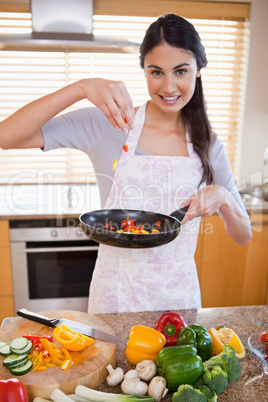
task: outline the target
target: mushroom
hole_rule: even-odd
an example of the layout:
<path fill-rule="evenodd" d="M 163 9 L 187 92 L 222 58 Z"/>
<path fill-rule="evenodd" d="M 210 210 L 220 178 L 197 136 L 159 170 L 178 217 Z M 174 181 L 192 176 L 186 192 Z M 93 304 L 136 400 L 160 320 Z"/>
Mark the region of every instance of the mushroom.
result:
<path fill-rule="evenodd" d="M 137 378 L 139 379 L 138 372 L 134 369 L 132 369 L 128 371 L 124 376 L 124 380 L 128 379 L 132 379 Z"/>
<path fill-rule="evenodd" d="M 150 360 L 144 360 L 142 361 L 136 365 L 136 370 L 140 379 L 144 381 L 150 381 L 157 373 L 157 367 L 154 361 Z"/>
<path fill-rule="evenodd" d="M 148 389 L 148 385 L 144 382 L 142 381 L 138 378 L 127 379 L 125 380 L 121 383 L 121 389 L 124 394 L 139 395 L 144 395 L 147 393 Z"/>
<path fill-rule="evenodd" d="M 155 402 L 159 402 L 161 399 L 165 397 L 168 392 L 168 388 L 166 388 L 166 382 L 165 378 L 160 376 L 155 376 L 151 381 L 148 388 L 148 395 L 154 398 L 155 398 Z"/>
<path fill-rule="evenodd" d="M 122 382 L 124 375 L 123 369 L 119 367 L 118 367 L 115 369 L 113 369 L 112 364 L 111 366 L 110 364 L 106 366 L 107 371 L 108 369 L 109 374 L 106 379 L 109 386 L 113 387 L 116 386 Z"/>

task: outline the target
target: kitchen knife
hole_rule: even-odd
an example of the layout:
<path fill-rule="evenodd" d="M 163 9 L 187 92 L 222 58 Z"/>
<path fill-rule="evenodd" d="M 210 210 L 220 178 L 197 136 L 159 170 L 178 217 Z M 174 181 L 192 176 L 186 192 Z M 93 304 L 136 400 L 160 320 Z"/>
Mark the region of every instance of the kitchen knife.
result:
<path fill-rule="evenodd" d="M 104 341 L 117 344 L 125 344 L 126 342 L 115 336 L 98 329 L 73 321 L 64 318 L 58 319 L 60 318 L 49 318 L 40 314 L 33 312 L 31 312 L 25 309 L 21 309 L 17 311 L 17 315 L 35 322 L 52 327 L 55 327 L 59 325 L 65 325 L 72 330 L 81 334 Z"/>

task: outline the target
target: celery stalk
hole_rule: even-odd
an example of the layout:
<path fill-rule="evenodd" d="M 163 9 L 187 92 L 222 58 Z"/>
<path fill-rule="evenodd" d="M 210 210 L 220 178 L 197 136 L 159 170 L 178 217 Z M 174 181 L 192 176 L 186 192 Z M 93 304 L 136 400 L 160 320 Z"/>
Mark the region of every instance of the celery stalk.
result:
<path fill-rule="evenodd" d="M 75 390 L 75 394 L 80 397 L 84 398 L 90 401 L 91 402 L 121 402 L 119 401 L 126 402 L 154 402 L 155 400 L 156 399 L 148 396 L 133 395 L 117 394 L 107 393 L 91 389 L 86 387 L 82 385 L 78 385 Z"/>

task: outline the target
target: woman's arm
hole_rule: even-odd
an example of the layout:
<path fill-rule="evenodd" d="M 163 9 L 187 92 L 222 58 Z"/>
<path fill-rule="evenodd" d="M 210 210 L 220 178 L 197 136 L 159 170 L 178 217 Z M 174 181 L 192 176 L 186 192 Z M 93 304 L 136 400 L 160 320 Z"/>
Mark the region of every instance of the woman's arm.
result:
<path fill-rule="evenodd" d="M 127 123 L 132 129 L 134 122 L 134 114 L 132 102 L 128 92 L 123 82 L 94 78 L 92 79 L 85 79 L 78 81 L 50 94 L 36 100 L 26 105 L 4 120 L 0 124 L 0 147 L 4 149 L 19 148 L 43 148 L 44 142 L 41 127 L 52 118 L 73 104 L 82 99 L 86 98 L 96 106 L 100 108 L 107 118 L 115 128 L 127 131 Z M 123 120 L 122 113 L 125 115 L 126 122 Z"/>
<path fill-rule="evenodd" d="M 224 221 L 226 231 L 230 237 L 240 245 L 243 246 L 250 240 L 252 235 L 250 219 L 246 211 L 240 207 L 228 190 L 222 186 L 218 185 L 210 185 L 199 191 L 188 199 L 182 204 L 182 207 L 189 206 L 189 208 L 182 222 L 184 224 L 188 221 L 200 216 L 208 216 L 212 215 L 219 210 Z"/>

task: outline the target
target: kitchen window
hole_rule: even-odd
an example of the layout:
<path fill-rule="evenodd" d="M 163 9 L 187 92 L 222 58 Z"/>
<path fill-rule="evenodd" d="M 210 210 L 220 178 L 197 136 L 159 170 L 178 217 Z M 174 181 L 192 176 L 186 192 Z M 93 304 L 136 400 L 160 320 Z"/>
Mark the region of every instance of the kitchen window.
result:
<path fill-rule="evenodd" d="M 249 7 L 245 7 L 245 3 L 229 3 L 229 9 L 224 7 L 221 2 L 213 4 L 212 8 L 206 9 L 205 2 L 198 2 L 198 11 L 194 12 L 194 2 L 179 1 L 158 2 L 166 5 L 165 10 L 177 13 L 189 19 L 195 26 L 207 51 L 208 67 L 202 70 L 203 85 L 209 116 L 212 126 L 223 142 L 235 176 L 239 174 L 240 153 L 246 78 L 248 58 L 248 48 L 250 28 L 248 20 L 249 16 Z M 123 53 L 90 53 L 6 50 L 0 51 L 0 121 L 20 107 L 34 99 L 60 88 L 81 78 L 95 76 L 124 81 L 132 97 L 135 106 L 142 104 L 148 97 L 143 71 L 139 66 L 139 54 Z M 88 156 L 77 150 L 61 149 L 45 153 L 37 149 L 4 151 L 0 149 L 0 184 L 45 183 L 85 183 L 91 176 L 91 181 L 95 182 L 94 172 Z M 95 1 L 98 12 L 94 17 L 94 34 L 125 38 L 140 43 L 148 26 L 161 12 L 153 17 L 144 16 L 136 17 L 121 15 L 103 15 L 102 5 L 103 1 Z M 0 33 L 25 33 L 31 31 L 31 15 L 27 12 L 7 12 L 7 10 L 16 11 L 16 1 L 4 2 L 5 7 L 0 7 Z M 89 106 L 89 102 L 84 100 L 73 105 L 70 109 Z M 107 6 L 116 13 L 118 0 Z M 27 11 L 27 1 L 24 0 L 20 11 Z M 140 9 L 148 7 L 151 2 L 147 0 Z M 126 3 L 125 8 L 133 13 L 132 6 Z M 182 6 L 180 14 L 178 4 Z M 139 1 L 136 8 L 139 9 Z"/>

